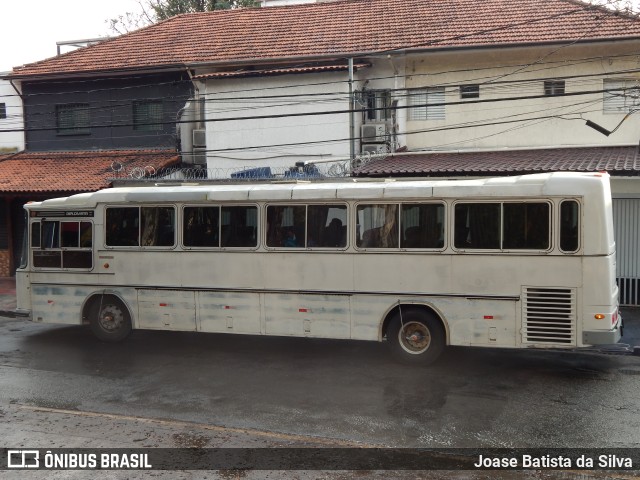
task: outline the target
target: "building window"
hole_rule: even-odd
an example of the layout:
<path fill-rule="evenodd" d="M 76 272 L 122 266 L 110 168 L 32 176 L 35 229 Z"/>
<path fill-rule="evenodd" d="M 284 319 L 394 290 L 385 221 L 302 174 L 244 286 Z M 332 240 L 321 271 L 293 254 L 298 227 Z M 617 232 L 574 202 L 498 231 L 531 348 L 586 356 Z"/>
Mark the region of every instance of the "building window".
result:
<path fill-rule="evenodd" d="M 431 87 L 423 89 L 409 91 L 408 95 L 409 115 L 409 120 L 445 120 L 445 87 Z"/>
<path fill-rule="evenodd" d="M 460 85 L 460 99 L 472 99 L 479 98 L 480 94 L 480 86 L 477 84 L 471 84 L 467 85 Z"/>
<path fill-rule="evenodd" d="M 163 116 L 164 112 L 162 100 L 143 100 L 133 102 L 133 114 L 134 130 L 147 131 L 163 131 Z"/>
<path fill-rule="evenodd" d="M 391 118 L 391 92 L 388 90 L 370 90 L 364 92 L 365 114 L 365 118 L 366 122 L 384 121 Z"/>
<path fill-rule="evenodd" d="M 544 83 L 544 96 L 560 96 L 565 94 L 565 80 L 545 80 Z"/>
<path fill-rule="evenodd" d="M 6 104 L 4 103 L 0 103 L 0 119 L 6 119 L 7 117 L 6 108 Z"/>
<path fill-rule="evenodd" d="M 636 80 L 614 79 L 605 79 L 603 85 L 604 92 L 603 103 L 603 109 L 604 113 L 629 113 L 632 109 L 640 107 L 640 86 Z"/>
<path fill-rule="evenodd" d="M 82 103 L 76 103 L 74 104 L 62 104 L 56 106 L 56 123 L 57 133 L 61 135 L 90 134 L 90 120 L 89 105 Z"/>

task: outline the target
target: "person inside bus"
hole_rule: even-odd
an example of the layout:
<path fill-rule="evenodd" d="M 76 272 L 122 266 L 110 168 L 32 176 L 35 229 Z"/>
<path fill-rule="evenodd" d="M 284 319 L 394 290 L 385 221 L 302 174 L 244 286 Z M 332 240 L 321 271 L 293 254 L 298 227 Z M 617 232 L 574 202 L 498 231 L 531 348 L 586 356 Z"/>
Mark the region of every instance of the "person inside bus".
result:
<path fill-rule="evenodd" d="M 330 223 L 326 228 L 325 234 L 327 239 L 325 247 L 341 247 L 345 246 L 346 242 L 346 235 L 343 235 L 343 228 L 342 221 L 337 218 L 333 218 Z"/>
<path fill-rule="evenodd" d="M 298 247 L 297 239 L 294 231 L 293 228 L 287 228 L 285 232 L 285 237 L 283 241 L 283 247 Z"/>

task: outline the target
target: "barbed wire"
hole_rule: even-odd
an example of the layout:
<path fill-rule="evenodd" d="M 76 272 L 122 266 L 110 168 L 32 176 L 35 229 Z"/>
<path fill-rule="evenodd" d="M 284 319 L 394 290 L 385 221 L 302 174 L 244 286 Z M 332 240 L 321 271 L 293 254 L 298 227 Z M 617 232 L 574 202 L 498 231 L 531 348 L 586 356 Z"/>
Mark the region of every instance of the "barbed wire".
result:
<path fill-rule="evenodd" d="M 298 162 L 294 166 L 228 167 L 208 168 L 204 166 L 188 165 L 161 168 L 157 169 L 151 165 L 143 166 L 127 167 L 118 162 L 113 162 L 110 167 L 114 175 L 108 180 L 122 182 L 188 182 L 192 181 L 239 182 L 273 181 L 282 180 L 319 180 L 329 178 L 341 178 L 350 177 L 356 168 L 360 168 L 373 161 L 382 160 L 387 157 L 390 153 L 380 153 L 376 154 L 366 153 L 352 159 L 318 162 Z"/>

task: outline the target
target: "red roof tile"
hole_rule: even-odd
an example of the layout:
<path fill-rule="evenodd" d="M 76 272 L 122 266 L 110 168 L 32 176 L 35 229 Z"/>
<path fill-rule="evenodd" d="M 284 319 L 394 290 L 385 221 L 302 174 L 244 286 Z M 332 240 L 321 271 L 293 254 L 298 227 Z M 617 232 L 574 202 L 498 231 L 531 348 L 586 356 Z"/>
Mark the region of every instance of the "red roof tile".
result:
<path fill-rule="evenodd" d="M 22 152 L 0 159 L 0 193 L 22 192 L 27 193 L 66 192 L 83 192 L 99 190 L 110 186 L 110 180 L 117 176 L 122 177 L 147 170 L 151 167 L 156 170 L 179 163 L 179 156 L 175 151 L 163 150 L 131 150 L 127 151 L 38 152 Z M 113 171 L 112 164 L 117 168 L 119 163 L 123 167 L 118 174 Z"/>
<path fill-rule="evenodd" d="M 356 176 L 457 176 L 480 175 L 505 175 L 552 171 L 608 171 L 611 175 L 640 176 L 640 155 L 638 147 L 601 147 L 550 149 L 522 150 L 483 152 L 407 154 L 397 154 L 369 162 L 354 172 Z"/>
<path fill-rule="evenodd" d="M 574 0 L 485 0 L 474 2 L 466 0 L 341 0 L 343 1 L 277 7 L 238 9 L 180 15 L 137 31 L 53 58 L 14 69 L 14 74 L 27 76 L 60 73 L 122 70 L 217 63 L 221 64 L 266 62 L 296 58 L 337 58 L 398 49 L 405 50 L 498 46 L 502 45 L 640 38 L 640 23 L 636 17 L 618 14 Z"/>

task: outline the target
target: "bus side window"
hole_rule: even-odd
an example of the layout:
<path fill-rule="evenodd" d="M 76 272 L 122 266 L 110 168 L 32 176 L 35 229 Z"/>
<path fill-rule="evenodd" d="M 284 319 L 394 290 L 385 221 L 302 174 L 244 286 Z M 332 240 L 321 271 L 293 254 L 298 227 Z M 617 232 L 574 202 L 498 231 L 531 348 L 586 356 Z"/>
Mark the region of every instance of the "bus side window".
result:
<path fill-rule="evenodd" d="M 357 208 L 357 214 L 358 224 L 362 232 L 362 237 L 358 236 L 356 245 L 360 248 L 399 248 L 398 204 L 379 204 L 377 205 L 359 205 Z"/>
<path fill-rule="evenodd" d="M 324 205 L 309 205 L 307 212 L 307 248 L 345 248 L 347 241 L 347 206 L 338 204 L 326 204 Z"/>
<path fill-rule="evenodd" d="M 183 243 L 187 247 L 219 247 L 219 207 L 184 207 Z"/>
<path fill-rule="evenodd" d="M 106 213 L 106 236 L 105 241 L 107 246 L 139 246 L 139 207 L 120 207 L 118 208 L 107 208 Z"/>
<path fill-rule="evenodd" d="M 444 244 L 444 205 L 440 204 L 402 204 L 401 209 L 401 248 L 409 249 L 418 248 L 424 249 L 431 248 L 441 248 Z"/>
<path fill-rule="evenodd" d="M 267 219 L 268 223 L 267 232 L 267 247 L 299 248 L 306 246 L 305 230 L 306 222 L 306 207 L 301 205 L 291 205 L 279 206 L 267 206 Z"/>
<path fill-rule="evenodd" d="M 175 242 L 175 211 L 173 207 L 142 207 L 141 220 L 142 218 L 141 239 L 141 246 L 173 246 Z"/>
<path fill-rule="evenodd" d="M 548 203 L 503 203 L 503 243 L 502 248 L 507 249 L 525 249 L 548 250 L 550 245 L 550 209 Z"/>
<path fill-rule="evenodd" d="M 579 231 L 580 227 L 579 216 L 579 203 L 573 200 L 562 201 L 560 208 L 560 247 L 563 252 L 576 252 L 579 248 Z"/>
<path fill-rule="evenodd" d="M 229 247 L 253 247 L 257 246 L 257 207 L 253 206 L 229 206 L 227 207 L 222 207 L 221 221 L 222 225 L 221 229 L 222 233 L 221 246 L 226 248 Z"/>
<path fill-rule="evenodd" d="M 460 203 L 455 205 L 455 224 L 454 245 L 457 248 L 468 249 L 500 249 L 501 204 L 497 203 Z"/>

